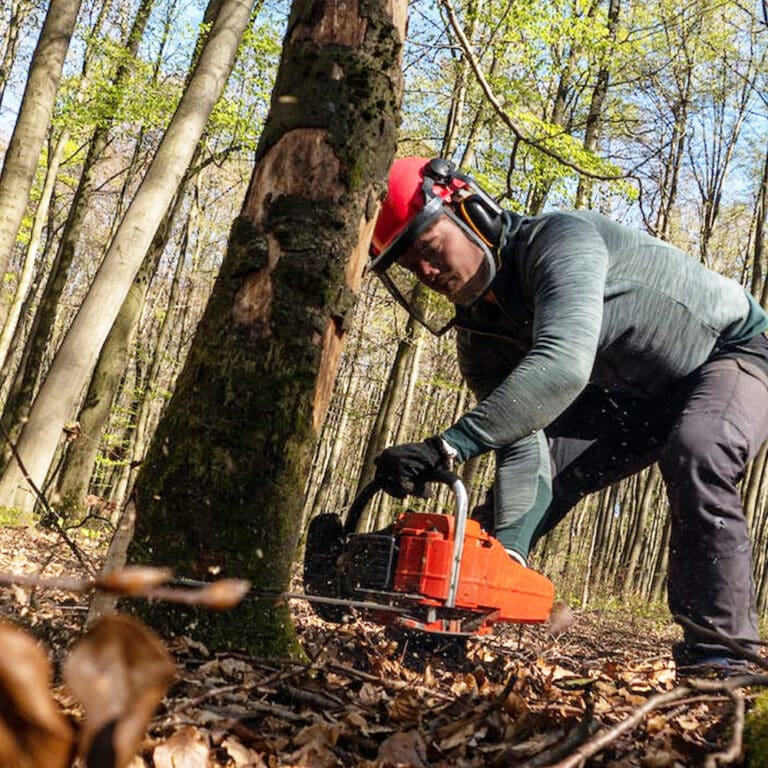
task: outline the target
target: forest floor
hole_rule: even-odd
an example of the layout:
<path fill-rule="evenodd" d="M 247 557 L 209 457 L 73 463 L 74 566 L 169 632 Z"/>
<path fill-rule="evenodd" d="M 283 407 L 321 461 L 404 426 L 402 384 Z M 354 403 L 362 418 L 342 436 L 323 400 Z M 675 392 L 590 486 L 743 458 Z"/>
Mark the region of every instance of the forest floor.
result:
<path fill-rule="evenodd" d="M 144 733 L 140 751 L 130 768 L 307 766 L 317 768 L 337 766 L 414 766 L 418 768 L 458 766 L 644 766 L 744 765 L 740 740 L 743 702 L 749 712 L 759 689 L 713 681 L 677 681 L 669 647 L 681 632 L 672 622 L 642 617 L 628 609 L 574 610 L 562 632 L 549 627 L 507 627 L 491 637 L 470 640 L 465 647 L 444 646 L 426 649 L 407 639 L 393 637 L 376 625 L 356 619 L 340 626 L 325 623 L 302 601 L 290 606 L 307 661 L 263 661 L 239 653 L 213 654 L 186 637 L 167 644 L 177 666 L 177 676 Z M 0 616 L 22 625 L 46 647 L 54 664 L 54 694 L 60 706 L 76 721 L 82 716 L 78 703 L 60 681 L 61 663 L 82 631 L 86 598 L 68 592 L 0 586 Z M 0 527 L 0 573 L 82 577 L 81 567 L 57 534 L 37 527 Z M 77 546 L 96 564 L 100 558 L 103 542 L 80 537 Z"/>

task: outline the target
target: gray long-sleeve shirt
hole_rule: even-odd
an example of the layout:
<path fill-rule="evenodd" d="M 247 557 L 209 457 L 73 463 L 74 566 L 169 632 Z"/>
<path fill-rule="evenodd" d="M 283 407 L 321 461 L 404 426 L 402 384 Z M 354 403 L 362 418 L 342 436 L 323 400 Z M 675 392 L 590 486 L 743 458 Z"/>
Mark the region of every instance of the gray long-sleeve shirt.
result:
<path fill-rule="evenodd" d="M 768 318 L 736 282 L 710 271 L 673 246 L 593 212 L 579 211 L 526 218 L 512 216 L 510 231 L 501 255 L 503 264 L 491 288 L 491 297 L 458 314 L 458 349 L 461 370 L 480 402 L 442 435 L 457 450 L 461 460 L 514 443 L 546 427 L 572 403 L 588 382 L 636 397 L 654 397 L 707 360 L 719 346 L 768 329 Z"/>

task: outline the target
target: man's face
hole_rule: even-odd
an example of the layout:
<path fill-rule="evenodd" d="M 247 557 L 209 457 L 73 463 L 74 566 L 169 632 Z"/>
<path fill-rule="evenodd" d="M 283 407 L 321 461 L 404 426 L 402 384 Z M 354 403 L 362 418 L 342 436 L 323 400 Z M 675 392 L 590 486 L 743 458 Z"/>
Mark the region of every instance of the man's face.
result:
<path fill-rule="evenodd" d="M 454 303 L 462 303 L 461 298 L 465 296 L 473 281 L 479 277 L 485 260 L 483 252 L 478 245 L 470 240 L 456 223 L 447 216 L 443 215 L 415 239 L 399 260 L 400 265 L 412 272 L 423 284 L 445 296 Z"/>

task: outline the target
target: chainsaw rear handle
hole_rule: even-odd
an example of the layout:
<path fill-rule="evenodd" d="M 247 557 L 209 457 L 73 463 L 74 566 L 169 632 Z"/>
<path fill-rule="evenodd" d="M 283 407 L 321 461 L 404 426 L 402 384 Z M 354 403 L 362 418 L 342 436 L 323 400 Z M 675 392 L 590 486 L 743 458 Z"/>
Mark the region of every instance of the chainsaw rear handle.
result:
<path fill-rule="evenodd" d="M 454 494 L 456 501 L 454 535 L 454 543 L 450 581 L 445 607 L 455 607 L 461 561 L 463 550 L 469 502 L 466 487 L 458 475 L 448 470 L 438 470 L 431 476 L 430 481 L 441 482 L 450 486 Z M 364 487 L 351 504 L 343 528 L 345 537 L 355 532 L 363 511 L 375 494 L 383 489 L 379 480 L 374 479 Z"/>

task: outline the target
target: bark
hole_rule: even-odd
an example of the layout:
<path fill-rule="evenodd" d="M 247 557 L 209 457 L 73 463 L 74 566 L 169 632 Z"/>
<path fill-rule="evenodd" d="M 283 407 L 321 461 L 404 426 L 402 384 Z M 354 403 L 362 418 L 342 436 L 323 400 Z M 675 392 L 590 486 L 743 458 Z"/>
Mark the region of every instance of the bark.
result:
<path fill-rule="evenodd" d="M 305 480 L 332 389 L 377 210 L 377 203 L 396 146 L 404 4 L 393 7 L 372 0 L 362 3 L 295 2 L 292 9 L 272 101 L 242 213 L 233 226 L 226 255 L 185 366 L 136 483 L 137 525 L 132 558 L 166 563 L 185 576 L 206 577 L 214 568 L 223 575 L 250 578 L 259 589 L 283 589 L 287 584 L 299 534 Z M 211 648 L 240 646 L 257 655 L 280 655 L 297 651 L 288 610 L 269 601 L 248 601 L 233 611 L 213 616 L 171 606 L 154 606 L 147 618 L 164 631 L 191 631 Z"/>
<path fill-rule="evenodd" d="M 657 549 L 657 555 L 649 597 L 652 602 L 659 602 L 664 598 L 669 558 L 669 546 L 671 531 L 671 525 L 669 515 L 662 521 L 663 533 Z"/>
<path fill-rule="evenodd" d="M 123 474 L 117 487 L 112 494 L 112 500 L 119 506 L 124 500 L 133 480 L 133 467 L 138 467 L 144 459 L 149 440 L 152 411 L 152 403 L 160 383 L 162 362 L 168 350 L 174 325 L 175 309 L 181 300 L 182 284 L 182 274 L 186 254 L 190 248 L 192 226 L 197 222 L 198 210 L 196 206 L 188 217 L 183 242 L 172 280 L 166 312 L 162 320 L 154 347 L 151 364 L 145 378 L 144 392 L 137 405 L 134 433 L 128 459 L 128 469 Z"/>
<path fill-rule="evenodd" d="M 458 141 L 457 136 L 462 127 L 467 94 L 467 82 L 470 69 L 466 56 L 461 54 L 456 66 L 457 70 L 452 92 L 450 106 L 442 142 L 441 157 L 451 158 L 455 152 Z M 466 32 L 467 39 L 472 43 L 475 41 L 480 17 L 483 5 L 483 0 L 474 0 L 468 9 L 470 24 Z"/>
<path fill-rule="evenodd" d="M 15 292 L 0 334 L 0 369 L 5 368 L 11 346 L 15 336 L 21 314 L 32 285 L 37 257 L 42 239 L 42 233 L 48 217 L 56 179 L 64 154 L 68 132 L 65 131 L 57 140 L 53 151 L 50 155 L 40 199 L 35 213 L 31 232 Z"/>
<path fill-rule="evenodd" d="M 755 209 L 755 235 L 752 259 L 752 274 L 751 291 L 755 297 L 759 298 L 763 307 L 768 306 L 768 281 L 765 277 L 766 271 L 766 222 L 768 218 L 768 148 L 766 148 L 761 179 Z"/>
<path fill-rule="evenodd" d="M 3 39 L 0 45 L 0 107 L 2 105 L 8 80 L 19 45 L 20 39 L 19 34 L 33 10 L 33 3 L 29 0 L 10 0 L 8 25 L 4 31 Z"/>
<path fill-rule="evenodd" d="M 56 451 L 62 427 L 75 415 L 75 408 L 92 372 L 104 342 L 135 277 L 155 233 L 185 173 L 212 109 L 223 89 L 233 64 L 238 44 L 248 21 L 250 5 L 237 0 L 225 0 L 182 99 L 144 179 L 125 215 L 90 289 L 61 345 L 31 410 L 18 442 L 18 452 L 32 480 L 38 487 L 42 486 Z M 0 480 L 0 497 L 6 504 L 28 510 L 35 505 L 18 464 L 14 458 Z"/>
<path fill-rule="evenodd" d="M 161 224 L 104 344 L 88 387 L 83 406 L 78 417 L 81 434 L 68 448 L 57 483 L 55 505 L 63 510 L 64 517 L 74 518 L 83 507 L 83 499 L 88 489 L 88 483 L 101 446 L 100 442 L 103 429 L 109 418 L 111 407 L 126 367 L 129 351 L 136 334 L 149 287 L 170 236 L 173 224 L 182 205 L 186 184 L 182 183 L 175 200 Z M 184 247 L 178 255 L 178 264 L 184 260 Z"/>
<path fill-rule="evenodd" d="M 31 62 L 29 75 L 16 124 L 6 154 L 0 178 L 0 276 L 7 271 L 34 180 L 38 162 L 50 125 L 56 92 L 82 0 L 58 0 L 51 3 Z"/>
<path fill-rule="evenodd" d="M 677 202 L 679 187 L 679 181 L 684 157 L 692 87 L 692 63 L 688 63 L 687 67 L 678 79 L 680 86 L 679 97 L 671 108 L 674 119 L 673 132 L 669 151 L 663 171 L 660 189 L 662 200 L 655 225 L 655 235 L 665 240 L 669 238 L 672 213 Z"/>
<path fill-rule="evenodd" d="M 648 472 L 643 485 L 643 491 L 635 515 L 634 523 L 628 539 L 628 550 L 626 558 L 626 576 L 622 593 L 626 595 L 637 591 L 638 584 L 635 579 L 635 574 L 642 550 L 645 533 L 645 524 L 650 513 L 655 495 L 661 483 L 661 476 L 658 468 L 655 464 Z"/>

